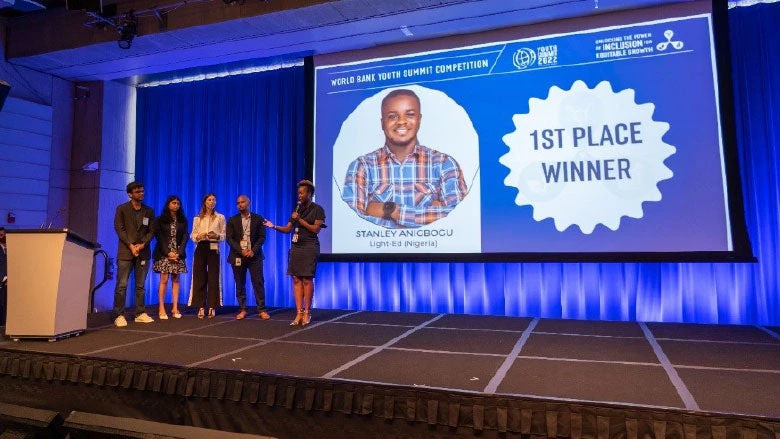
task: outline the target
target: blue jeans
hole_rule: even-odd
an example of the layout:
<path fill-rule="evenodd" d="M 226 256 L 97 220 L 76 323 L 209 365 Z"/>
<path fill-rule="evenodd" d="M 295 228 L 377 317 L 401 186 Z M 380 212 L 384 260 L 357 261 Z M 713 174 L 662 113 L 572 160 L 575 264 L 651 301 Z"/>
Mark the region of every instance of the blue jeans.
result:
<path fill-rule="evenodd" d="M 113 315 L 113 320 L 124 313 L 126 298 L 126 292 L 130 274 L 130 270 L 134 272 L 135 302 L 135 317 L 145 312 L 145 281 L 149 267 L 149 261 L 135 258 L 132 260 L 117 260 L 117 281 L 115 289 Z"/>

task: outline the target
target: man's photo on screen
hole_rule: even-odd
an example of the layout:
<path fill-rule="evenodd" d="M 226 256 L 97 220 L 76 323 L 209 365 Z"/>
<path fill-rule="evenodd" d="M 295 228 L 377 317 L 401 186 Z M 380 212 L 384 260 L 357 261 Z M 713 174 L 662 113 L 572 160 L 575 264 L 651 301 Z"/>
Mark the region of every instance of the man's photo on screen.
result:
<path fill-rule="evenodd" d="M 341 198 L 362 218 L 387 228 L 414 228 L 429 224 L 448 215 L 469 192 L 461 167 L 453 157 L 422 144 L 418 138 L 418 133 L 423 120 L 420 99 L 414 91 L 402 88 L 390 91 L 381 101 L 380 116 L 381 128 L 384 134 L 384 145 L 373 151 L 357 158 L 348 165 Z"/>

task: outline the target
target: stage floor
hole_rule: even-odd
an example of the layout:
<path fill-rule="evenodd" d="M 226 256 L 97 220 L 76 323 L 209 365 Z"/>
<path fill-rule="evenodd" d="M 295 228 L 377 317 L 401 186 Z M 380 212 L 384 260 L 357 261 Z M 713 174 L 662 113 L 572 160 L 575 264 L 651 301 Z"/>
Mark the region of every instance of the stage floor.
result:
<path fill-rule="evenodd" d="M 12 341 L 4 337 L 0 349 L 163 364 L 205 369 L 256 372 L 361 383 L 387 384 L 489 395 L 504 395 L 552 401 L 565 401 L 752 416 L 780 419 L 780 327 L 558 320 L 467 315 L 374 312 L 314 309 L 312 323 L 305 327 L 289 327 L 294 309 L 272 309 L 272 320 L 262 321 L 255 314 L 242 321 L 235 320 L 231 310 L 223 310 L 215 318 L 199 320 L 191 313 L 183 318 L 144 324 L 130 322 L 126 328 L 114 328 L 106 314 L 90 315 L 90 328 L 81 336 L 54 342 L 35 340 Z"/>

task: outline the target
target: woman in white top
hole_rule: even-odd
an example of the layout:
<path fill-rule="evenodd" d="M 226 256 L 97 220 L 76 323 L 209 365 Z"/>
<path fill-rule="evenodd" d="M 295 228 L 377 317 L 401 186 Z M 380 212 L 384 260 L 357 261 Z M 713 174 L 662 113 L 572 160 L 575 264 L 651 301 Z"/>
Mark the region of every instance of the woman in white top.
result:
<path fill-rule="evenodd" d="M 190 237 L 196 244 L 192 269 L 193 273 L 192 293 L 190 297 L 190 306 L 199 306 L 198 318 L 202 319 L 205 315 L 205 308 L 208 308 L 208 317 L 212 319 L 215 315 L 215 308 L 221 305 L 220 265 L 219 242 L 225 240 L 226 228 L 225 216 L 215 211 L 216 199 L 215 194 L 209 193 L 203 199 L 199 215 L 194 218 L 192 231 Z"/>

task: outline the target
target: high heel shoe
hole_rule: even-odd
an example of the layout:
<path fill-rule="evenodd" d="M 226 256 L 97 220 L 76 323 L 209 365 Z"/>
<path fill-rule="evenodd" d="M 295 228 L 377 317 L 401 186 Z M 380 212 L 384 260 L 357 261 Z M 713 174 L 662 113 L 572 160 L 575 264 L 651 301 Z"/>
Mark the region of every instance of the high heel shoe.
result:
<path fill-rule="evenodd" d="M 292 326 L 296 326 L 302 323 L 303 315 L 303 310 L 298 310 L 295 319 L 288 325 Z"/>
<path fill-rule="evenodd" d="M 215 316 L 215 309 L 213 308 L 209 308 L 208 318 L 214 318 Z"/>
<path fill-rule="evenodd" d="M 197 316 L 199 319 L 203 319 L 205 315 L 205 311 L 204 308 L 200 308 L 198 311 Z"/>
<path fill-rule="evenodd" d="M 308 309 L 303 311 L 303 317 L 301 322 L 301 326 L 305 326 L 309 324 L 311 321 L 311 316 L 309 311 Z"/>

